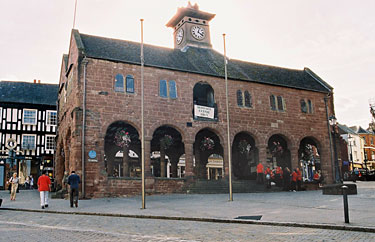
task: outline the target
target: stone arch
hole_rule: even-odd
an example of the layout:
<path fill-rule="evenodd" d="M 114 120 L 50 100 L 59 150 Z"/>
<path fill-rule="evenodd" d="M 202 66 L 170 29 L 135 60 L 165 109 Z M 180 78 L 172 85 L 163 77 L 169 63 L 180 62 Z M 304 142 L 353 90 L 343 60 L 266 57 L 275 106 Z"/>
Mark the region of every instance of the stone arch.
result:
<path fill-rule="evenodd" d="M 291 157 L 291 153 L 289 145 L 291 144 L 290 140 L 284 135 L 279 133 L 276 133 L 269 137 L 267 144 L 267 166 L 268 166 L 272 169 L 277 167 L 278 166 L 283 168 L 287 167 L 290 169 L 292 166 Z"/>
<path fill-rule="evenodd" d="M 256 141 L 254 137 L 246 131 L 238 132 L 234 137 L 232 145 L 232 167 L 234 178 L 240 180 L 256 180 L 256 167 L 259 162 L 259 150 L 256 145 Z"/>
<path fill-rule="evenodd" d="M 108 176 L 119 177 L 135 177 L 140 176 L 140 155 L 141 144 L 139 134 L 137 129 L 133 125 L 126 121 L 115 121 L 108 126 L 106 132 L 104 139 L 105 164 Z"/>
<path fill-rule="evenodd" d="M 320 174 L 321 175 L 322 174 L 321 169 L 322 171 L 321 164 L 321 143 L 315 137 L 311 136 L 306 136 L 301 139 L 300 139 L 298 152 L 298 156 L 299 166 L 301 167 L 302 173 L 303 181 L 307 181 L 309 182 L 313 181 L 313 177 L 315 173 L 316 172 Z"/>
<path fill-rule="evenodd" d="M 219 135 L 214 129 L 208 128 L 203 128 L 196 134 L 195 139 L 194 146 L 193 144 L 194 149 L 195 165 L 194 172 L 196 177 L 200 179 L 208 179 L 208 173 L 210 169 L 210 164 L 208 164 L 208 160 L 210 156 L 214 154 L 214 155 L 224 157 L 224 152 Z M 211 168 L 214 169 L 219 169 L 219 173 L 223 174 L 224 164 L 221 164 Z"/>
<path fill-rule="evenodd" d="M 179 159 L 185 152 L 181 133 L 174 126 L 168 125 L 164 125 L 157 128 L 153 133 L 151 144 L 151 156 L 152 174 L 157 177 L 177 177 L 177 173 L 181 174 L 182 171 L 178 172 L 178 167 Z M 170 168 L 166 165 L 170 163 L 171 165 L 171 171 L 169 175 L 167 172 Z M 166 161 L 166 156 L 168 158 Z"/>
<path fill-rule="evenodd" d="M 167 126 L 172 128 L 176 130 L 181 136 L 181 139 L 183 143 L 187 137 L 188 139 L 187 134 L 186 135 L 183 128 L 175 124 L 173 124 L 167 123 L 163 121 L 157 121 L 153 123 L 149 129 L 150 134 L 152 134 L 153 135 L 157 129 L 161 128 L 159 127 Z"/>

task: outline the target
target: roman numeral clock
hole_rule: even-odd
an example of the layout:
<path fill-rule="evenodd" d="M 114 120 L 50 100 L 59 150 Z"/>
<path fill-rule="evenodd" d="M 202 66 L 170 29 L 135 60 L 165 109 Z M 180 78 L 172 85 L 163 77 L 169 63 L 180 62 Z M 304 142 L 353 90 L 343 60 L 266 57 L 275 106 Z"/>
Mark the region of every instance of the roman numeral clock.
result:
<path fill-rule="evenodd" d="M 196 4 L 193 6 L 189 3 L 187 7 L 183 8 L 178 8 L 177 12 L 167 24 L 166 26 L 174 28 L 174 47 L 183 51 L 185 51 L 189 46 L 201 48 L 212 48 L 209 31 L 209 21 L 216 15 L 206 12 L 200 11 Z"/>

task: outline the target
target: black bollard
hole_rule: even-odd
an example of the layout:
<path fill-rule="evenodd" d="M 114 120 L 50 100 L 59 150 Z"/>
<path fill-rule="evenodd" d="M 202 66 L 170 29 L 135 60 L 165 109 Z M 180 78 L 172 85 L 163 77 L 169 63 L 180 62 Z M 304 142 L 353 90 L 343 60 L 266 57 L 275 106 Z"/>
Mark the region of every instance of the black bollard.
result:
<path fill-rule="evenodd" d="M 348 204 L 348 200 L 347 191 L 348 187 L 344 185 L 344 186 L 341 187 L 343 191 L 343 197 L 344 209 L 345 223 L 349 223 L 349 215 Z"/>

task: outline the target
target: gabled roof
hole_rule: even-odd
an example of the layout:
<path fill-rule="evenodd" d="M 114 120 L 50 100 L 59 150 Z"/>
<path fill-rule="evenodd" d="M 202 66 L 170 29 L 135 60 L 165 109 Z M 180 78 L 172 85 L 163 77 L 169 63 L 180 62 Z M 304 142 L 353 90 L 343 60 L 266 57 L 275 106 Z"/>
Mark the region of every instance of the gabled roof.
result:
<path fill-rule="evenodd" d="M 20 82 L 4 81 L 0 81 L 0 102 L 18 103 L 33 104 L 56 105 L 58 96 L 58 84 L 46 84 L 36 83 Z"/>
<path fill-rule="evenodd" d="M 342 134 L 357 134 L 356 131 L 350 128 L 345 125 L 341 124 L 338 123 L 337 125 L 339 129 L 339 133 Z"/>
<path fill-rule="evenodd" d="M 306 67 L 304 70 L 296 70 L 271 66 L 231 59 L 228 64 L 228 79 L 237 80 L 267 84 L 327 93 L 332 91 L 332 87 L 327 84 L 314 73 Z M 190 47 L 184 52 L 180 50 L 150 45 L 144 45 L 144 52 L 145 66 L 169 69 L 224 78 L 224 56 L 213 49 Z M 140 65 L 140 43 L 81 34 L 77 30 L 73 30 L 72 33 L 82 53 L 88 57 L 112 61 L 136 64 Z"/>
<path fill-rule="evenodd" d="M 361 134 L 370 134 L 370 132 L 368 132 L 368 131 L 364 129 L 360 126 L 356 127 L 358 126 L 352 126 L 354 127 L 349 127 L 352 129 L 356 131 L 356 133 Z"/>

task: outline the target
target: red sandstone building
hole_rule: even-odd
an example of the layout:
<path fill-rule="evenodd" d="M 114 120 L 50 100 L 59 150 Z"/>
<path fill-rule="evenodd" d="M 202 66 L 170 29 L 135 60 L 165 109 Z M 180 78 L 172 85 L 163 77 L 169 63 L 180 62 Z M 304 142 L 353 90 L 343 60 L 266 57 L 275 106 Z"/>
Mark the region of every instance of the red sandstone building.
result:
<path fill-rule="evenodd" d="M 226 103 L 223 55 L 211 48 L 209 22 L 215 15 L 198 10 L 197 5 L 179 9 L 166 26 L 174 29 L 175 45 L 173 49 L 148 45 L 144 46 L 144 108 L 146 193 L 186 192 L 196 181 L 207 180 L 227 182 L 229 167 L 227 145 L 231 145 L 233 180 L 238 183 L 256 180 L 256 165 L 260 162 L 272 168 L 277 166 L 302 169 L 306 183 L 312 179 L 312 173 L 319 170 L 328 183 L 332 182 L 332 164 L 329 133 L 328 117 L 334 114 L 332 88 L 308 68 L 295 70 L 230 59 L 228 63 L 228 82 L 230 129 L 230 144 L 227 143 Z M 85 196 L 92 197 L 141 194 L 141 173 L 141 74 L 140 43 L 87 35 L 72 29 L 69 53 L 63 56 L 61 71 L 58 108 L 59 126 L 56 155 L 56 179 L 61 182 L 64 171 L 76 170 L 84 178 Z"/>

